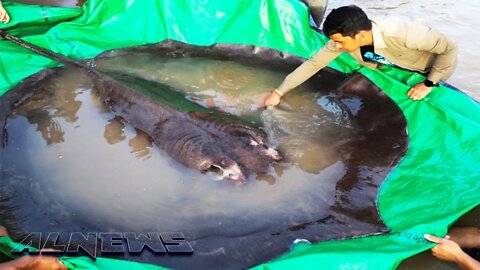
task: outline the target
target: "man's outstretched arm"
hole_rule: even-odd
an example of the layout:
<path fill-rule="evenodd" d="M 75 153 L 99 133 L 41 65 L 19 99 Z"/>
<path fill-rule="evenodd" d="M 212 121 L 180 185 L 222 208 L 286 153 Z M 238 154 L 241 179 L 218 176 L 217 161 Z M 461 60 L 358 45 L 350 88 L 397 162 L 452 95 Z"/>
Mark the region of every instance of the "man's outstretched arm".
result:
<path fill-rule="evenodd" d="M 291 90 L 307 80 L 321 69 L 328 65 L 331 61 L 337 57 L 341 52 L 340 50 L 336 49 L 334 43 L 330 41 L 316 54 L 310 59 L 306 61 L 286 77 L 279 87 L 275 89 L 266 97 L 265 102 L 265 106 L 276 106 L 280 101 L 281 97 Z"/>

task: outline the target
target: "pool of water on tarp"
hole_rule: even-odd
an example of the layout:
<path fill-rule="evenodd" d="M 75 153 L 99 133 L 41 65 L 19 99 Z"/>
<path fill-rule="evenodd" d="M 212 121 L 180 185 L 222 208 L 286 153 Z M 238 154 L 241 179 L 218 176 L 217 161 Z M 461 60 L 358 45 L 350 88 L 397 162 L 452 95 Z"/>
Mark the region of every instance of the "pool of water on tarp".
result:
<path fill-rule="evenodd" d="M 230 185 L 213 173 L 204 174 L 185 168 L 152 143 L 147 135 L 114 115 L 91 90 L 93 86 L 91 80 L 75 68 L 63 68 L 53 75 L 38 83 L 33 95 L 13 110 L 7 121 L 8 145 L 1 150 L 2 197 L 7 199 L 1 204 L 4 213 L 20 232 L 125 231 L 180 231 L 194 244 L 195 254 L 208 256 L 219 252 L 218 243 L 234 238 L 264 234 L 268 236 L 284 234 L 285 238 L 279 241 L 284 247 L 270 250 L 277 256 L 286 250 L 293 239 L 299 237 L 314 241 L 372 233 L 385 229 L 375 216 L 360 218 L 338 208 L 340 198 L 345 205 L 355 205 L 352 211 L 361 215 L 368 209 L 375 211 L 376 186 L 381 182 L 388 171 L 383 165 L 367 160 L 355 168 L 366 180 L 346 187 L 340 183 L 353 165 L 348 161 L 357 146 L 354 142 L 361 134 L 353 119 L 363 105 L 362 98 L 351 95 L 338 102 L 330 91 L 339 85 L 342 75 L 333 80 L 328 75 L 322 85 L 306 83 L 286 100 L 285 109 L 267 110 L 260 109 L 259 105 L 266 93 L 283 79 L 286 73 L 259 67 L 254 68 L 237 63 L 200 58 L 161 58 L 142 53 L 96 61 L 101 70 L 115 70 L 172 86 L 185 94 L 192 101 L 242 117 L 256 124 L 261 124 L 274 144 L 282 151 L 286 161 L 273 169 L 270 175 L 253 179 L 241 187 Z M 258 254 L 245 263 L 251 266 L 272 258 L 273 254 Z M 222 256 L 231 258 L 245 256 L 229 254 L 229 248 L 252 245 L 242 240 L 226 248 Z M 350 200 L 338 195 L 357 188 L 363 195 Z M 313 232 L 303 228 L 312 222 L 319 226 Z M 146 258 L 147 262 L 155 263 L 155 258 Z M 339 104 L 348 104 L 348 112 Z"/>

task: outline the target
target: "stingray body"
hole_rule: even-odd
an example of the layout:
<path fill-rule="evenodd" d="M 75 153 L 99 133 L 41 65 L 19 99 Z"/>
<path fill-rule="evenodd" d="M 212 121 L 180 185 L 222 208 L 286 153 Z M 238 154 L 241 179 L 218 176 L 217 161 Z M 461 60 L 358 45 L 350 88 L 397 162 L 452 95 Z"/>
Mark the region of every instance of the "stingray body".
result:
<path fill-rule="evenodd" d="M 231 120 L 229 116 L 219 117 L 213 117 L 213 113 L 208 112 L 191 112 L 178 110 L 171 106 L 153 99 L 120 82 L 108 74 L 100 71 L 84 63 L 44 49 L 9 35 L 2 31 L 0 35 L 22 46 L 62 63 L 76 66 L 87 73 L 90 78 L 94 81 L 96 90 L 102 99 L 111 109 L 117 115 L 123 118 L 133 126 L 147 133 L 158 146 L 163 149 L 173 158 L 187 167 L 203 172 L 215 168 L 221 171 L 223 176 L 227 179 L 243 182 L 247 179 L 249 175 L 267 173 L 274 162 L 281 159 L 278 152 L 267 145 L 266 134 L 261 130 L 236 120 Z M 158 91 L 176 91 L 165 85 L 160 85 Z"/>

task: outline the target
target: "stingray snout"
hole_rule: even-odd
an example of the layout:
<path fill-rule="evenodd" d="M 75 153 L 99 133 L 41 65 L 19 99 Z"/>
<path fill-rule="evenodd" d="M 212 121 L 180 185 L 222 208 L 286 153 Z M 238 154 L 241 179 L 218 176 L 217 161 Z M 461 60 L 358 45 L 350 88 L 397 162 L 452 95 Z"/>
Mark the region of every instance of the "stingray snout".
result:
<path fill-rule="evenodd" d="M 236 181 L 242 182 L 242 183 L 246 181 L 246 178 L 243 172 L 236 162 L 231 163 L 233 164 L 214 164 L 213 166 L 217 168 L 221 171 L 224 178 Z"/>

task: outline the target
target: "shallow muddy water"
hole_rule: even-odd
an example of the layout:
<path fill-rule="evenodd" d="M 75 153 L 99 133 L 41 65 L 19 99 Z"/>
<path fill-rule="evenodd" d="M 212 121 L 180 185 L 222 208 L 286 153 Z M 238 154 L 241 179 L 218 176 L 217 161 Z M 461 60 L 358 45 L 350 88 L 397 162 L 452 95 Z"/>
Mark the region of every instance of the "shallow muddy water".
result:
<path fill-rule="evenodd" d="M 148 136 L 111 112 L 92 90 L 92 81 L 76 68 L 62 68 L 46 79 L 37 83 L 33 94 L 13 110 L 6 123 L 7 144 L 1 151 L 2 197 L 6 198 L 2 205 L 2 216 L 10 224 L 15 224 L 18 236 L 34 230 L 43 232 L 100 231 L 178 231 L 184 233 L 196 252 L 191 260 L 165 262 L 176 267 L 188 267 L 202 261 L 202 267 L 219 267 L 214 260 L 229 257 L 226 267 L 255 265 L 285 252 L 296 238 L 305 238 L 314 241 L 375 233 L 386 230 L 376 213 L 375 203 L 376 189 L 390 169 L 391 162 L 398 161 L 396 141 L 386 148 L 390 155 L 385 159 L 385 144 L 377 143 L 379 149 L 368 147 L 368 133 L 356 119 L 365 109 L 363 97 L 351 94 L 340 96 L 331 92 L 345 79 L 343 75 L 325 74 L 321 89 L 309 82 L 303 85 L 304 90 L 286 99 L 285 109 L 263 110 L 256 105 L 266 93 L 284 77 L 285 73 L 263 68 L 204 58 L 164 58 L 149 54 L 140 53 L 95 61 L 99 69 L 129 74 L 130 83 L 148 81 L 173 87 L 192 101 L 210 108 L 222 110 L 261 126 L 286 159 L 276 165 L 269 175 L 255 177 L 240 187 L 232 185 L 212 172 L 204 174 L 184 167 L 151 142 Z M 249 252 L 243 248 L 259 237 L 265 237 L 268 244 L 277 244 L 277 248 L 262 254 Z M 141 261 L 158 263 L 154 256 L 142 256 Z M 214 251 L 220 248 L 226 250 L 223 255 Z M 401 145 L 405 140 L 398 131 Z"/>

